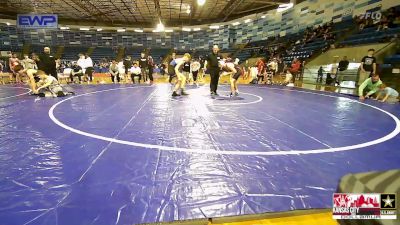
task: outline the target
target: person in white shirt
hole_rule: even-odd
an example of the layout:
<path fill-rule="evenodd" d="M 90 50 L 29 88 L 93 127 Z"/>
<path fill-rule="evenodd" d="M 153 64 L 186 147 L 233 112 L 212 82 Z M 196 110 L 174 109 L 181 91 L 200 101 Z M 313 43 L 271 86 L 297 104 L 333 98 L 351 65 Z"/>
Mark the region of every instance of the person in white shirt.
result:
<path fill-rule="evenodd" d="M 89 82 L 92 82 L 93 80 L 93 72 L 94 74 L 93 62 L 89 55 L 86 52 L 85 57 L 85 62 L 86 68 L 85 73 L 89 78 Z"/>
<path fill-rule="evenodd" d="M 117 80 L 118 84 L 120 82 L 119 71 L 118 65 L 116 61 L 117 60 L 112 60 L 112 62 L 110 66 L 109 67 L 109 72 L 111 76 L 112 83 L 115 83 Z"/>
<path fill-rule="evenodd" d="M 88 82 L 92 82 L 93 78 L 93 63 L 91 58 L 86 54 L 84 54 L 80 53 L 79 56 L 79 60 L 78 58 L 77 64 L 81 67 L 83 72 L 85 75 L 85 77 L 88 77 Z"/>
<path fill-rule="evenodd" d="M 139 77 L 138 81 L 139 85 L 142 78 L 142 71 L 140 67 L 139 67 L 137 62 L 134 62 L 132 67 L 130 68 L 131 76 L 132 83 L 135 84 L 135 80 L 134 79 L 136 76 Z"/>
<path fill-rule="evenodd" d="M 278 64 L 276 58 L 274 58 L 274 59 L 267 64 L 267 65 L 269 69 L 269 71 L 273 73 L 273 75 L 277 75 L 276 74 L 278 70 Z"/>
<path fill-rule="evenodd" d="M 79 59 L 77 60 L 77 64 L 80 68 L 81 67 L 83 75 L 84 74 L 85 74 L 87 66 L 86 65 L 86 59 L 84 54 L 80 53 L 79 55 Z M 85 75 L 85 79 L 87 80 L 87 78 Z"/>
<path fill-rule="evenodd" d="M 122 79 L 126 78 L 122 75 L 124 75 L 126 69 L 124 64 L 124 60 L 122 59 L 119 63 L 118 61 L 117 67 L 118 65 L 118 68 L 120 79 L 122 78 Z M 128 70 L 131 68 L 127 68 Z M 127 80 L 124 81 L 127 82 Z"/>
<path fill-rule="evenodd" d="M 24 54 L 24 59 L 22 60 L 22 64 L 25 70 L 26 69 L 37 69 L 36 62 L 32 59 L 30 59 L 28 54 Z"/>
<path fill-rule="evenodd" d="M 197 87 L 198 85 L 198 84 L 197 80 L 199 72 L 201 65 L 199 61 L 195 60 L 190 64 L 190 68 L 194 83 L 195 83 Z"/>

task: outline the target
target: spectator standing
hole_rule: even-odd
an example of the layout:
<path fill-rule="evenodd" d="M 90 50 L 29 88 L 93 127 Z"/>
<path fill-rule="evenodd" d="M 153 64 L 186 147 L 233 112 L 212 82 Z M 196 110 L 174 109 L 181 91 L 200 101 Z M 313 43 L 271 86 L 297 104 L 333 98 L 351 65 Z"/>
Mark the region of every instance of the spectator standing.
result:
<path fill-rule="evenodd" d="M 324 71 L 322 66 L 321 65 L 318 71 L 317 79 L 317 83 L 322 83 L 323 77 L 323 75 Z"/>
<path fill-rule="evenodd" d="M 340 86 L 340 85 L 343 80 L 343 78 L 349 65 L 349 60 L 348 62 L 347 56 L 344 56 L 342 60 L 340 61 L 338 66 L 337 81 L 338 85 Z"/>
<path fill-rule="evenodd" d="M 125 72 L 125 80 L 126 84 L 128 80 L 128 77 L 130 77 L 130 69 L 132 66 L 132 60 L 131 56 L 126 56 L 126 57 L 123 63 L 124 64 Z"/>
<path fill-rule="evenodd" d="M 169 75 L 169 83 L 171 83 L 173 78 L 176 76 L 175 71 L 175 67 L 176 63 L 175 65 L 176 54 L 177 53 L 173 52 L 170 59 L 169 59 L 167 67 L 167 71 Z"/>
<path fill-rule="evenodd" d="M 295 58 L 294 58 L 291 64 L 289 71 L 292 75 L 292 83 L 289 83 L 288 86 L 294 86 L 294 85 L 296 78 L 298 75 L 300 71 L 301 63 L 299 59 Z"/>
<path fill-rule="evenodd" d="M 360 74 L 359 73 L 358 85 L 361 85 L 367 78 L 376 73 L 376 58 L 373 56 L 375 51 L 374 49 L 369 49 L 368 51 L 368 55 L 363 57 L 361 61 Z"/>
<path fill-rule="evenodd" d="M 30 59 L 28 54 L 24 54 L 24 59 L 22 60 L 22 64 L 25 70 L 26 69 L 37 69 L 36 62 L 32 59 Z"/>
<path fill-rule="evenodd" d="M 10 58 L 9 59 L 9 67 L 13 77 L 14 77 L 17 83 L 20 83 L 21 82 L 20 77 L 18 72 L 17 74 L 14 70 L 14 67 L 18 65 L 21 65 L 21 63 L 19 59 L 18 58 L 16 53 L 12 53 Z"/>
<path fill-rule="evenodd" d="M 145 53 L 143 52 L 142 51 L 141 56 L 139 60 L 139 67 L 141 68 L 141 72 L 144 82 L 146 82 L 148 78 L 148 74 L 147 70 L 148 68 L 148 59 L 149 58 L 145 57 Z"/>
<path fill-rule="evenodd" d="M 85 54 L 85 64 L 86 68 L 85 73 L 89 78 L 89 82 L 92 82 L 93 80 L 93 72 L 94 74 L 93 62 L 90 56 L 86 53 Z"/>
<path fill-rule="evenodd" d="M 153 57 L 149 55 L 147 58 L 148 58 L 148 73 L 150 81 L 150 84 L 153 84 L 153 76 L 155 64 L 154 63 Z"/>

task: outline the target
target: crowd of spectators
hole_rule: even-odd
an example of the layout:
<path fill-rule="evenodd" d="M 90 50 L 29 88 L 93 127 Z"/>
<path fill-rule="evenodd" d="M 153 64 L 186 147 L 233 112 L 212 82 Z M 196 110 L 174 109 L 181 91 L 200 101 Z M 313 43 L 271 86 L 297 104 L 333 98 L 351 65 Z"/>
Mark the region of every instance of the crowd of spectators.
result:
<path fill-rule="evenodd" d="M 377 31 L 379 31 L 400 26 L 400 11 L 394 7 L 392 7 L 382 13 L 378 12 L 372 13 L 367 13 L 360 15 L 356 16 L 355 15 L 353 19 L 355 23 L 360 31 L 366 28 L 376 28 Z"/>

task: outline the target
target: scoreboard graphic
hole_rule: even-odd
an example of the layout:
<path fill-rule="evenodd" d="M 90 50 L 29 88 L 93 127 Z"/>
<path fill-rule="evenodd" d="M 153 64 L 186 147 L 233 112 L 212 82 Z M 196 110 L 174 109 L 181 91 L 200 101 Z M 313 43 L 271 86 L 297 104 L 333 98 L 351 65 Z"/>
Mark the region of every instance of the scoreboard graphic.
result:
<path fill-rule="evenodd" d="M 386 193 L 382 194 L 376 193 L 363 193 L 359 194 L 351 193 L 333 193 L 333 219 L 397 219 L 396 208 L 396 195 L 392 193 Z"/>

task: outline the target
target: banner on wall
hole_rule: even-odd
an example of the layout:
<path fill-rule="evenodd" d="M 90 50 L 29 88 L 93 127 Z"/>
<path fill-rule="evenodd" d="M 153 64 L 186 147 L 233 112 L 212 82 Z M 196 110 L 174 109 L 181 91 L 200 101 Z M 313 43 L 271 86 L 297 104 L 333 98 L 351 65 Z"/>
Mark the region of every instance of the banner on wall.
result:
<path fill-rule="evenodd" d="M 58 16 L 55 14 L 18 14 L 17 19 L 17 27 L 23 29 L 57 29 L 58 27 Z"/>

